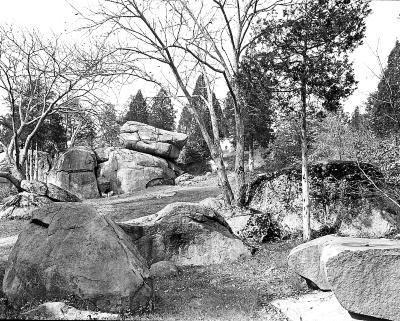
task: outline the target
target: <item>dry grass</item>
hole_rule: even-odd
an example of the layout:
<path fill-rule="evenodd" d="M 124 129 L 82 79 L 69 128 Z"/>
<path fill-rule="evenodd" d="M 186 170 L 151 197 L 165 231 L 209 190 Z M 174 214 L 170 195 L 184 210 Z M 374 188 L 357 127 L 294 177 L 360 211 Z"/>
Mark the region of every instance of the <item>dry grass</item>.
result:
<path fill-rule="evenodd" d="M 269 304 L 274 299 L 298 295 L 308 291 L 306 284 L 296 275 L 287 269 L 287 254 L 297 243 L 292 241 L 264 245 L 253 257 L 230 263 L 200 267 L 184 267 L 178 277 L 156 279 L 154 284 L 156 296 L 155 309 L 152 314 L 136 316 L 135 320 L 240 320 L 269 320 L 282 321 L 287 319 Z"/>

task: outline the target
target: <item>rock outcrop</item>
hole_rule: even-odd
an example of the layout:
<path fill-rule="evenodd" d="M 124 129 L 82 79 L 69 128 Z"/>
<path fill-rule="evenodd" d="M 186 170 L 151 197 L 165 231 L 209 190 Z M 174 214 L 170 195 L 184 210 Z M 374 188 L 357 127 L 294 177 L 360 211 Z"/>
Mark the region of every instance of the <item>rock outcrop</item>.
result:
<path fill-rule="evenodd" d="M 116 224 L 106 217 L 99 215 L 91 206 L 75 203 L 55 203 L 36 210 L 30 223 L 20 235 L 9 257 L 3 283 L 3 291 L 11 303 L 16 307 L 20 307 L 26 303 L 44 300 L 72 299 L 83 303 L 87 306 L 109 312 L 133 311 L 146 305 L 152 297 L 153 293 L 148 269 L 145 261 L 128 237 Z"/>
<path fill-rule="evenodd" d="M 73 193 L 74 194 L 83 199 L 92 198 L 100 197 L 95 173 L 95 169 L 97 165 L 95 152 L 87 147 L 80 146 L 71 148 L 57 158 L 47 178 L 47 183 L 51 183 Z"/>
<path fill-rule="evenodd" d="M 386 187 L 382 174 L 373 166 L 369 164 L 346 161 L 331 161 L 311 164 L 309 172 L 311 211 L 311 227 L 315 235 L 321 235 L 331 233 L 338 233 L 343 236 L 364 237 L 389 237 L 396 234 L 399 230 L 400 214 L 398 207 L 382 194 L 380 189 L 390 196 L 391 192 Z M 241 199 L 242 204 L 270 216 L 272 223 L 279 229 L 282 239 L 300 234 L 302 230 L 302 218 L 301 167 L 295 166 L 270 174 L 261 175 L 242 190 Z"/>
<path fill-rule="evenodd" d="M 138 248 L 149 264 L 167 260 L 171 261 L 179 265 L 203 265 L 223 263 L 223 262 L 235 260 L 242 256 L 247 256 L 251 254 L 249 248 L 238 238 L 234 236 L 229 226 L 226 222 L 223 217 L 211 209 L 194 203 L 185 203 L 181 202 L 168 205 L 162 210 L 156 214 L 125 222 L 118 223 L 126 233 L 130 236 L 132 241 Z"/>
<path fill-rule="evenodd" d="M 38 181 L 34 181 L 22 180 L 21 187 L 26 191 L 8 197 L 4 200 L 4 204 L 0 208 L 0 219 L 31 219 L 33 211 L 42 206 L 56 202 L 78 202 L 82 201 L 78 197 L 63 189 L 50 183 L 48 184 Z"/>
<path fill-rule="evenodd" d="M 164 158 L 175 160 L 179 157 L 179 153 L 186 143 L 187 139 L 187 135 L 182 133 L 178 133 L 160 129 L 149 125 L 133 121 L 128 121 L 121 127 L 120 134 L 120 138 L 121 142 L 125 148 Z"/>
<path fill-rule="evenodd" d="M 390 320 L 400 320 L 400 306 L 395 302 L 400 302 L 400 283 L 396 280 L 400 279 L 400 241 L 387 239 L 368 239 L 344 237 L 326 236 L 298 246 L 292 250 L 289 256 L 289 266 L 294 269 L 297 273 L 308 280 L 321 289 L 333 291 L 340 304 L 347 310 L 352 313 Z"/>

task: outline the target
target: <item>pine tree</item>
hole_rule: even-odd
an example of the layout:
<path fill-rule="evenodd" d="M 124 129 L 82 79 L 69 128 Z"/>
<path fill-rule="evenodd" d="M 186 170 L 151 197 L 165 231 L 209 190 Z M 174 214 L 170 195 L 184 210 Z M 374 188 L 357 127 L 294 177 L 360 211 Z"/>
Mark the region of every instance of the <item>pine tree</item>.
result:
<path fill-rule="evenodd" d="M 149 124 L 157 128 L 173 131 L 175 127 L 175 116 L 176 112 L 173 107 L 170 99 L 166 90 L 165 89 L 161 89 L 156 96 L 152 105 L 150 109 L 149 118 Z"/>
<path fill-rule="evenodd" d="M 147 124 L 149 119 L 148 110 L 147 106 L 146 101 L 143 96 L 141 90 L 138 90 L 137 94 L 135 96 L 131 96 L 128 108 L 128 111 L 123 120 L 124 122 L 131 121 L 135 121 Z"/>
<path fill-rule="evenodd" d="M 362 0 L 304 0 L 293 2 L 284 9 L 282 17 L 278 19 L 260 21 L 259 26 L 263 31 L 255 49 L 262 47 L 263 51 L 262 55 L 267 58 L 268 66 L 273 68 L 280 80 L 280 84 L 288 90 L 293 90 L 297 92 L 301 106 L 299 113 L 301 120 L 302 162 L 303 218 L 303 240 L 309 240 L 311 236 L 308 173 L 307 138 L 307 111 L 310 107 L 309 101 L 311 96 L 323 100 L 322 107 L 329 111 L 339 110 L 341 99 L 351 94 L 355 84 L 354 74 L 348 56 L 362 41 L 366 29 L 365 18 L 370 12 L 369 3 Z M 271 55 L 273 63 L 269 62 Z"/>
<path fill-rule="evenodd" d="M 397 135 L 400 131 L 400 42 L 396 40 L 396 44 L 389 55 L 387 66 L 383 72 L 376 92 L 370 95 L 367 104 L 367 111 L 372 129 L 376 133 L 381 136 L 387 136 L 392 133 Z"/>
<path fill-rule="evenodd" d="M 178 125 L 178 132 L 182 132 L 188 134 L 188 140 L 183 152 L 182 158 L 188 163 L 203 160 L 210 157 L 210 151 L 202 135 L 199 127 L 193 116 L 190 112 L 188 106 L 184 106 Z M 197 80 L 193 91 L 192 100 L 193 107 L 197 109 L 205 122 L 208 131 L 211 137 L 214 137 L 211 128 L 211 121 L 209 112 L 205 104 L 204 99 L 207 99 L 207 92 L 203 76 L 201 74 Z M 213 104 L 219 121 L 222 122 L 223 115 L 221 107 L 214 93 L 213 96 Z M 223 130 L 221 129 L 220 137 L 223 137 Z"/>

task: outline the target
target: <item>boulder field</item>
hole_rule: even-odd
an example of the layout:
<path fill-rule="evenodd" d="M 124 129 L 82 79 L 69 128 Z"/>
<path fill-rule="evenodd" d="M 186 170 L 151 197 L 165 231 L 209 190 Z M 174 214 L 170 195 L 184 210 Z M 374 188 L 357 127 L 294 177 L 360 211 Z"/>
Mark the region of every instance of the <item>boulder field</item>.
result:
<path fill-rule="evenodd" d="M 316 239 L 300 245 L 292 250 L 289 255 L 289 266 L 298 274 L 320 289 L 333 292 L 340 304 L 349 312 L 361 315 L 388 320 L 400 320 L 400 270 L 400 241 L 389 239 L 371 239 L 334 236 L 330 235 Z"/>

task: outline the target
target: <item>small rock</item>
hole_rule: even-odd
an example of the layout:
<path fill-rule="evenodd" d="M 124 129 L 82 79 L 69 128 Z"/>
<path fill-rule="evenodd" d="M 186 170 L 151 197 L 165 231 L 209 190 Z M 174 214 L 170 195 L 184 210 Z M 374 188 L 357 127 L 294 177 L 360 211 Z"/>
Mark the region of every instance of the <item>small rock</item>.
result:
<path fill-rule="evenodd" d="M 291 321 L 350 321 L 355 320 L 351 316 L 340 304 L 332 292 L 316 292 L 304 295 L 298 298 L 290 298 L 271 301 L 271 304 L 278 309 Z"/>
<path fill-rule="evenodd" d="M 179 274 L 179 271 L 177 267 L 173 262 L 169 261 L 160 261 L 151 265 L 150 270 L 150 277 L 162 277 L 175 276 Z"/>
<path fill-rule="evenodd" d="M 38 181 L 21 180 L 21 188 L 30 193 L 33 193 L 42 196 L 46 196 L 47 194 L 47 186 L 45 183 Z"/>

